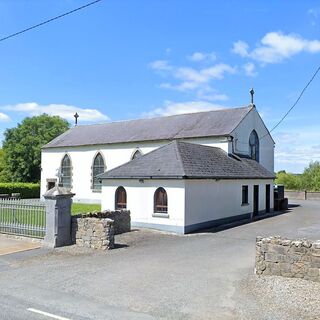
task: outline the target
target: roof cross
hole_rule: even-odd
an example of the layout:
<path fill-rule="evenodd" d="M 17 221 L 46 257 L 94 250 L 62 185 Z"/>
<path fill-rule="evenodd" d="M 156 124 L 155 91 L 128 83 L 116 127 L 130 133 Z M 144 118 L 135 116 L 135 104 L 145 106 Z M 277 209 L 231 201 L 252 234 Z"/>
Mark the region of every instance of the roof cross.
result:
<path fill-rule="evenodd" d="M 77 112 L 74 114 L 75 122 L 75 126 L 77 126 L 79 116 Z"/>
<path fill-rule="evenodd" d="M 252 87 L 250 91 L 251 99 L 251 104 L 254 105 L 254 93 L 255 93 L 253 88 Z"/>

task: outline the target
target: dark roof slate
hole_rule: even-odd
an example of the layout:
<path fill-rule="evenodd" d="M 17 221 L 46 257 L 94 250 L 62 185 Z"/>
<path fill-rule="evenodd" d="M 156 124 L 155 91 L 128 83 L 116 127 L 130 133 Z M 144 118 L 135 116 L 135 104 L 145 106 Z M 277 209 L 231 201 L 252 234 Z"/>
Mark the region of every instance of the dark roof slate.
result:
<path fill-rule="evenodd" d="M 133 178 L 137 179 L 148 178 L 171 179 L 183 178 L 204 179 L 214 178 L 215 179 L 271 179 L 275 178 L 274 174 L 270 172 L 257 162 L 251 159 L 230 156 L 220 148 L 207 146 L 175 140 L 168 144 L 118 167 L 99 175 L 100 179 L 122 179 Z"/>
<path fill-rule="evenodd" d="M 91 145 L 98 145 L 128 142 L 163 140 L 171 140 L 185 138 L 217 136 L 223 136 L 228 135 L 232 132 L 251 109 L 251 107 L 243 107 L 241 108 L 235 108 L 170 116 L 147 119 L 142 119 L 91 125 L 80 125 L 73 127 L 44 146 L 42 148 L 48 148 Z"/>

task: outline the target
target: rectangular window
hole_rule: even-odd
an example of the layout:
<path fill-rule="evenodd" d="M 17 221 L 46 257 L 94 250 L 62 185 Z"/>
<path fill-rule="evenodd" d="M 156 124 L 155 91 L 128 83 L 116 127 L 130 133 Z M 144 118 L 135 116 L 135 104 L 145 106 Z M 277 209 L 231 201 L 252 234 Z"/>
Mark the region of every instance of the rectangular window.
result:
<path fill-rule="evenodd" d="M 244 186 L 242 186 L 242 204 L 248 204 L 248 186 L 246 185 Z"/>

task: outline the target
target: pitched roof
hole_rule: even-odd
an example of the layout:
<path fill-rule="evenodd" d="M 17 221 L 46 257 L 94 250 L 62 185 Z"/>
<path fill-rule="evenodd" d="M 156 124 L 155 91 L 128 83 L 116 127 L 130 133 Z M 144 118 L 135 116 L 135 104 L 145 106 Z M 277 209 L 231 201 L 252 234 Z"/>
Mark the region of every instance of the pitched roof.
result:
<path fill-rule="evenodd" d="M 270 172 L 257 162 L 251 159 L 243 158 L 236 156 L 230 156 L 220 148 L 179 141 L 176 140 L 168 144 L 142 156 L 104 173 L 98 176 L 100 179 L 153 178 L 166 179 L 189 178 L 205 179 L 209 178 L 220 179 L 271 179 L 275 178 L 273 173 Z"/>
<path fill-rule="evenodd" d="M 176 115 L 172 116 L 133 120 L 91 125 L 81 125 L 73 127 L 44 146 L 42 148 L 50 148 L 89 145 L 111 144 L 116 143 L 145 141 L 164 140 L 171 140 L 185 138 L 216 136 L 223 136 L 228 135 L 232 132 L 251 109 L 251 107 L 244 107 L 242 108 L 236 108 L 186 114 Z"/>

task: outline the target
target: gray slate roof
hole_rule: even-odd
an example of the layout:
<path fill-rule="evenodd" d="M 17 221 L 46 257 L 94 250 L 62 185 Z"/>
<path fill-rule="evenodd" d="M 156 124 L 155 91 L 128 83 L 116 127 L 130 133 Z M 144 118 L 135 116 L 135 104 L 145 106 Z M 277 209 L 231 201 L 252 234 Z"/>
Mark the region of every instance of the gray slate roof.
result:
<path fill-rule="evenodd" d="M 194 113 L 163 117 L 125 121 L 91 125 L 81 125 L 73 127 L 44 146 L 42 148 L 48 148 L 91 145 L 108 144 L 128 142 L 163 140 L 171 140 L 185 138 L 217 136 L 225 136 L 230 134 L 247 114 L 251 110 L 251 106 L 250 107 L 236 108 Z"/>
<path fill-rule="evenodd" d="M 176 140 L 168 144 L 142 156 L 104 173 L 98 176 L 100 179 L 123 179 L 132 178 L 136 179 L 145 178 L 173 179 L 182 178 L 205 179 L 209 178 L 220 179 L 271 179 L 275 178 L 274 174 L 270 172 L 257 162 L 251 159 L 243 158 L 236 156 L 229 156 L 226 152 L 219 148 L 206 146 Z"/>

